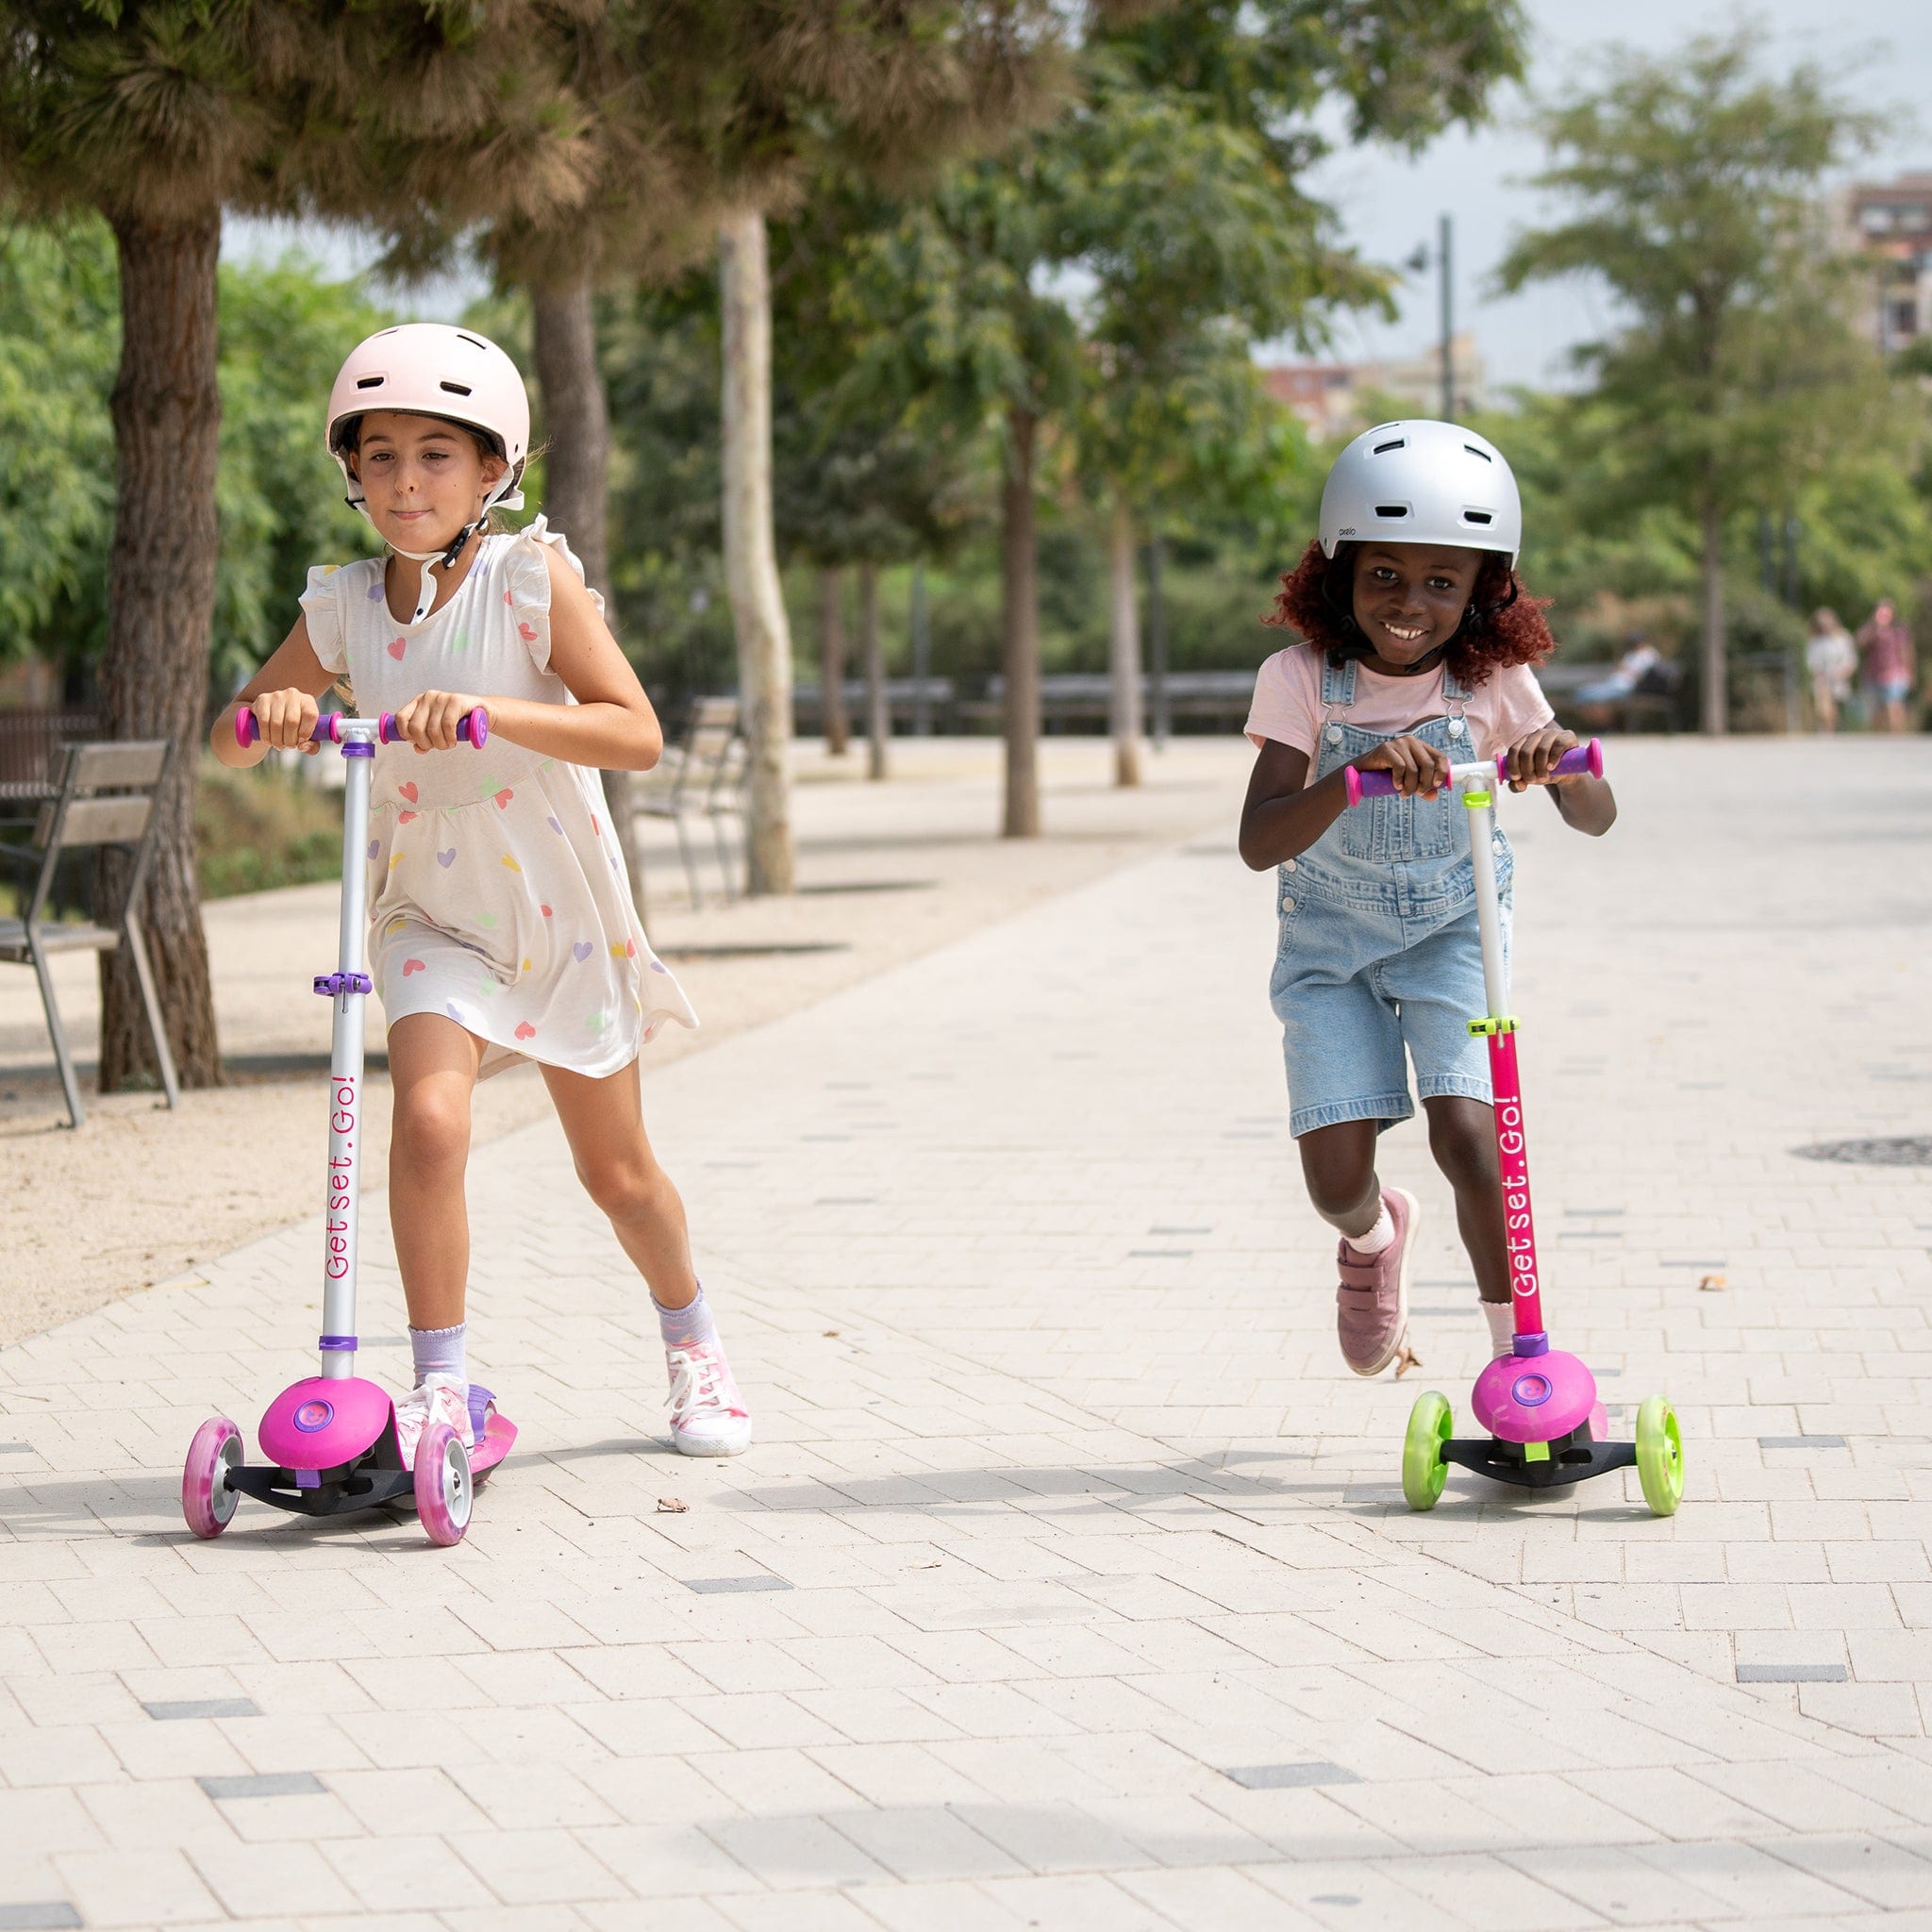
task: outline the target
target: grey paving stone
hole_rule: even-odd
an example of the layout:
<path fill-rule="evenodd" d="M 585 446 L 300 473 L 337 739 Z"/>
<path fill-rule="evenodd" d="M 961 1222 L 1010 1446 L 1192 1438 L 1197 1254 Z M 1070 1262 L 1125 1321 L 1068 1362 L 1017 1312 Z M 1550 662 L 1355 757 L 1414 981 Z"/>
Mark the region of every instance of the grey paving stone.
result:
<path fill-rule="evenodd" d="M 1842 1448 L 1847 1445 L 1844 1436 L 1832 1434 L 1811 1434 L 1807 1435 L 1762 1436 L 1757 1438 L 1759 1449 L 1777 1450 L 1798 1450 L 1813 1448 Z"/>
<path fill-rule="evenodd" d="M 215 1698 L 211 1699 L 145 1702 L 142 1707 L 152 1719 L 163 1722 L 203 1718 L 254 1718 L 262 1716 L 262 1711 L 253 1700 L 242 1698 Z"/>
<path fill-rule="evenodd" d="M 1839 1663 L 1739 1663 L 1735 1669 L 1736 1681 L 1742 1683 L 1841 1683 L 1849 1680 L 1846 1665 Z"/>
<path fill-rule="evenodd" d="M 75 1928 L 83 1926 L 85 1922 L 73 1905 L 64 1901 L 0 1904 L 0 1932 L 53 1932 L 53 1928 Z"/>
<path fill-rule="evenodd" d="M 263 1774 L 208 1775 L 198 1776 L 195 1781 L 208 1797 L 218 1801 L 325 1794 L 326 1788 L 312 1772 L 279 1772 Z"/>
<path fill-rule="evenodd" d="M 701 1594 L 738 1594 L 790 1591 L 794 1587 L 789 1580 L 774 1575 L 750 1576 L 698 1579 L 685 1579 L 685 1588 Z"/>
<path fill-rule="evenodd" d="M 1360 1783 L 1361 1779 L 1356 1773 L 1333 1762 L 1311 1760 L 1224 1769 L 1224 1775 L 1243 1788 L 1256 1790 Z"/>

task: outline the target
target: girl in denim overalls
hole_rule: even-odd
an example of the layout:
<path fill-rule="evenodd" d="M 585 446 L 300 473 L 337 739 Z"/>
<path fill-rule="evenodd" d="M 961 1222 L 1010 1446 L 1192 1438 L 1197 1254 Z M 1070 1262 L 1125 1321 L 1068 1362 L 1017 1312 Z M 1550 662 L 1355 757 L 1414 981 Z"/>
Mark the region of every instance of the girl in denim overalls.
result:
<path fill-rule="evenodd" d="M 1450 764 L 1506 755 L 1512 789 L 1545 782 L 1564 821 L 1591 835 L 1607 830 L 1616 809 L 1607 785 L 1588 775 L 1551 782 L 1550 766 L 1578 741 L 1557 724 L 1530 669 L 1555 648 L 1541 609 L 1515 576 L 1522 519 L 1516 485 L 1500 453 L 1479 436 L 1449 424 L 1416 421 L 1384 425 L 1351 442 L 1329 473 L 1319 536 L 1284 584 L 1272 623 L 1294 627 L 1303 640 L 1262 666 L 1247 729 L 1259 749 L 1241 819 L 1240 852 L 1251 868 L 1277 867 L 1280 936 L 1270 997 L 1283 1026 L 1291 1124 L 1314 1208 L 1339 1231 L 1338 1333 L 1347 1365 L 1362 1376 L 1407 1364 L 1408 1278 L 1420 1208 L 1405 1190 L 1382 1187 L 1374 1165 L 1377 1133 L 1414 1113 L 1407 1065 L 1412 1061 L 1435 1158 L 1450 1183 L 1495 1349 L 1507 1348 L 1511 1313 L 1487 1058 L 1467 1023 L 1486 1009 L 1474 883 L 1463 816 L 1443 786 Z M 1342 769 L 1389 771 L 1400 793 L 1347 808 Z M 1511 856 L 1499 832 L 1496 846 L 1507 944 Z"/>

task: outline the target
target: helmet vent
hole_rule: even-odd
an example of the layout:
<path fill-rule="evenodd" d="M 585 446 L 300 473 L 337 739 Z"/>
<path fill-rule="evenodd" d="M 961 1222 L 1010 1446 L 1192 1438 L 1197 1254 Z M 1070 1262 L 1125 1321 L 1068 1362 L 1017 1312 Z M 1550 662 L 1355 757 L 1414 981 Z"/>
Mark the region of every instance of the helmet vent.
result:
<path fill-rule="evenodd" d="M 1396 520 L 1405 519 L 1408 514 L 1408 506 L 1405 504 L 1383 504 L 1374 506 L 1374 514 L 1380 520 Z"/>
<path fill-rule="evenodd" d="M 1466 443 L 1463 446 L 1466 452 L 1487 462 L 1492 462 L 1493 458 L 1489 452 Z"/>
<path fill-rule="evenodd" d="M 1474 509 L 1465 509 L 1462 513 L 1462 522 L 1487 526 L 1493 523 L 1492 514 L 1489 511 Z"/>
<path fill-rule="evenodd" d="M 1407 447 L 1407 438 L 1399 438 L 1392 441 L 1374 445 L 1371 454 L 1379 455 Z"/>
<path fill-rule="evenodd" d="M 376 375 L 358 377 L 356 386 L 358 390 L 366 390 L 383 386 L 386 380 L 384 375 Z"/>
<path fill-rule="evenodd" d="M 473 393 L 472 387 L 444 379 L 441 381 L 439 386 L 443 391 L 466 397 Z"/>
<path fill-rule="evenodd" d="M 458 339 L 482 350 L 488 350 L 489 344 L 474 336 L 458 330 Z"/>

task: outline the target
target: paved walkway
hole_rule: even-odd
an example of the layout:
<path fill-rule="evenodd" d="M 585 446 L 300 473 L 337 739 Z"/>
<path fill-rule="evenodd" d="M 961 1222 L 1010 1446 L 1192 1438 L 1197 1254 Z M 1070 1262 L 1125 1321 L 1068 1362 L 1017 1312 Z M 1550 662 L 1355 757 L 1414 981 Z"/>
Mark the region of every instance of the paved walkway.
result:
<path fill-rule="evenodd" d="M 1599 845 L 1565 834 L 1541 799 L 1509 802 L 1521 849 L 1519 990 L 1553 1321 L 1626 1405 L 1667 1388 L 1689 1437 L 1690 1493 L 1674 1520 L 1651 1520 L 1629 1477 L 1529 1504 L 1457 1473 L 1433 1516 L 1407 1515 L 1396 1488 L 1402 1424 L 1418 1385 L 1466 1402 L 1481 1325 L 1417 1132 L 1391 1137 L 1386 1168 L 1424 1200 L 1420 1376 L 1363 1385 L 1339 1372 L 1324 1239 L 1298 1199 L 1265 993 L 1271 896 L 1214 839 L 1179 846 L 667 1070 L 646 1088 L 759 1419 L 759 1443 L 728 1466 L 682 1462 L 655 1439 L 660 1377 L 648 1316 L 546 1124 L 498 1141 L 475 1160 L 477 1364 L 526 1431 L 458 1551 L 430 1550 L 409 1518 L 311 1528 L 250 1506 L 213 1546 L 180 1532 L 175 1472 L 192 1424 L 217 1407 L 243 1423 L 306 1357 L 317 1231 L 307 1224 L 0 1355 L 0 1924 L 633 1928 L 674 1909 L 680 1932 L 1267 1927 L 1932 1926 L 1932 1350 L 1927 1170 L 1796 1158 L 1826 1138 L 1925 1135 L 1931 775 L 1919 744 L 1632 746 L 1619 754 L 1626 822 Z M 376 1254 L 360 1327 L 399 1337 L 400 1296 Z M 364 1364 L 394 1377 L 408 1357 L 380 1341 Z"/>

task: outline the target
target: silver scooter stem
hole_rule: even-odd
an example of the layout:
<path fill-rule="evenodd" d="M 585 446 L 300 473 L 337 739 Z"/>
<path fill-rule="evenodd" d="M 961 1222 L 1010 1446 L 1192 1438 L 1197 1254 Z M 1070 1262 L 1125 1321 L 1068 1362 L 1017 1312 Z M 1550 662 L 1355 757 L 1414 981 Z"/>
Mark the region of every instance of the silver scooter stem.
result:
<path fill-rule="evenodd" d="M 345 772 L 339 964 L 331 988 L 318 981 L 319 990 L 333 991 L 328 1168 L 325 1201 L 322 1336 L 320 1340 L 320 1374 L 330 1379 L 350 1378 L 355 1374 L 359 1184 L 363 1139 L 365 1026 L 369 981 L 366 969 L 367 833 L 376 724 L 372 721 L 342 721 L 341 726 Z"/>

